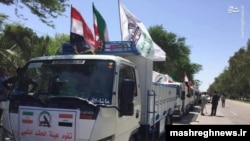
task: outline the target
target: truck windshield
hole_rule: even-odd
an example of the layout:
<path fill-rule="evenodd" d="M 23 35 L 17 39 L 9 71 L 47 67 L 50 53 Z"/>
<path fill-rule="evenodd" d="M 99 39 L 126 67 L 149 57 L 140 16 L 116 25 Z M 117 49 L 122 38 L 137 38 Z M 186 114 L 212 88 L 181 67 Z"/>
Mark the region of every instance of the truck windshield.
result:
<path fill-rule="evenodd" d="M 111 104 L 112 92 L 113 87 L 114 69 L 114 62 L 107 60 L 71 60 L 48 60 L 34 61 L 29 63 L 24 69 L 22 73 L 19 77 L 10 94 L 13 95 L 32 95 L 45 98 L 52 97 L 77 97 L 85 99 L 95 104 Z"/>

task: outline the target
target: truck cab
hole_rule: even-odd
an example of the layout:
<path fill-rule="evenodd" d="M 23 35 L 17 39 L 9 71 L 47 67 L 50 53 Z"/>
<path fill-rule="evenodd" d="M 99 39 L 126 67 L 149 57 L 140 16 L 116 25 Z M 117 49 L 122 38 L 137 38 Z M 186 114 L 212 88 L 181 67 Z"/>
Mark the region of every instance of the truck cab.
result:
<path fill-rule="evenodd" d="M 3 111 L 2 130 L 3 140 L 28 141 L 66 141 L 127 141 L 138 140 L 138 135 L 140 132 L 144 136 L 151 131 L 151 127 L 157 127 L 158 135 L 162 133 L 169 119 L 171 111 L 175 105 L 176 95 L 172 94 L 164 95 L 166 86 L 159 86 L 152 88 L 152 61 L 139 55 L 132 42 L 111 42 L 105 44 L 103 49 L 95 54 L 72 54 L 72 46 L 69 44 L 64 44 L 62 54 L 51 56 L 44 56 L 31 59 L 23 68 L 17 80 L 10 90 L 7 99 L 1 103 L 1 107 Z M 171 101 L 167 100 L 171 96 Z M 160 93 L 161 97 L 156 96 Z"/>
<path fill-rule="evenodd" d="M 55 56 L 48 56 L 38 57 L 31 60 L 25 65 L 18 79 L 9 92 L 8 98 L 4 103 L 3 125 L 5 133 L 9 139 L 16 140 L 36 141 L 43 140 L 49 141 L 56 140 L 87 140 L 91 141 L 102 140 L 129 140 L 130 136 L 133 136 L 133 131 L 139 126 L 140 110 L 140 90 L 135 65 L 131 62 L 118 56 L 102 55 L 57 55 Z M 37 83 L 36 87 L 29 82 Z"/>

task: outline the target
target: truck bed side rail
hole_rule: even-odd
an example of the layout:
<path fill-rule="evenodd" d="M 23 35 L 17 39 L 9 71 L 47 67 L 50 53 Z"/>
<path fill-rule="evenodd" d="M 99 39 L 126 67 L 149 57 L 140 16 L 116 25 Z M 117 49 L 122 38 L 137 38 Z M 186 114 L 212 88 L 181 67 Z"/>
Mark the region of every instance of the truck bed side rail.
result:
<path fill-rule="evenodd" d="M 170 85 L 166 84 L 157 83 L 153 83 L 152 86 L 151 95 L 149 92 L 148 99 L 148 124 L 152 125 L 169 115 L 172 115 L 174 110 L 176 106 L 177 98 L 176 89 Z M 153 95 L 152 93 L 153 91 Z M 153 112 L 154 110 L 154 114 Z"/>

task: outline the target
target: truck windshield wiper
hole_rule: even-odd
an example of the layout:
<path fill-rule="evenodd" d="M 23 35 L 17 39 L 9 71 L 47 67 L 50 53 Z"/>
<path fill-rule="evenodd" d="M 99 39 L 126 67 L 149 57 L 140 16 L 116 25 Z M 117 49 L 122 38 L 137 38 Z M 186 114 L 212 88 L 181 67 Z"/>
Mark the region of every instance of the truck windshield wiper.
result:
<path fill-rule="evenodd" d="M 80 97 L 74 96 L 50 96 L 46 98 L 46 102 L 52 103 L 56 104 L 54 103 L 63 103 L 63 101 L 66 105 L 66 103 L 70 103 L 75 102 L 75 104 L 80 102 L 81 103 L 82 103 L 93 106 L 93 107 L 97 107 L 95 104 L 88 100 Z"/>
<path fill-rule="evenodd" d="M 109 108 L 115 108 L 119 113 L 120 111 L 120 109 L 118 107 L 111 105 L 98 104 L 94 104 L 98 107 Z"/>
<path fill-rule="evenodd" d="M 47 97 L 47 100 L 52 100 L 65 99 L 69 99 L 70 101 L 70 99 L 74 100 L 78 100 L 87 102 L 93 105 L 95 105 L 93 103 L 86 99 L 76 96 L 59 96 L 51 95 Z"/>

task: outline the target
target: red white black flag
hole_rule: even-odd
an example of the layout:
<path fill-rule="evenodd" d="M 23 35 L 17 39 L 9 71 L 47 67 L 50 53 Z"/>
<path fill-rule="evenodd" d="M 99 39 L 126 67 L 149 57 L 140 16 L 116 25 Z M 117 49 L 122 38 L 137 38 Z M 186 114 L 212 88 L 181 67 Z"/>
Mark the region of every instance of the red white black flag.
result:
<path fill-rule="evenodd" d="M 88 50 L 94 50 L 95 46 L 95 41 L 92 33 L 90 29 L 83 18 L 78 10 L 71 6 L 71 27 L 70 38 L 70 42 L 73 46 L 77 48 L 77 53 L 83 53 Z"/>

